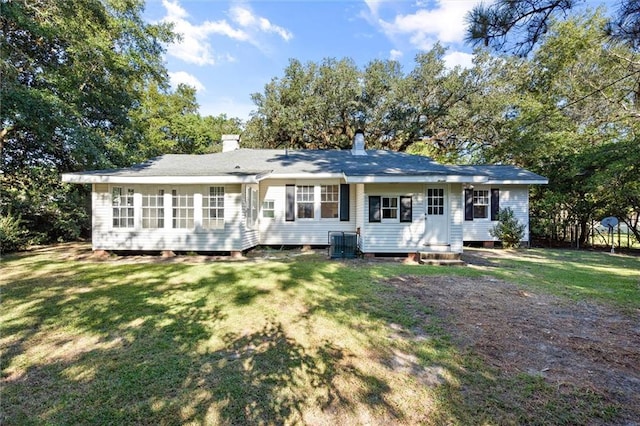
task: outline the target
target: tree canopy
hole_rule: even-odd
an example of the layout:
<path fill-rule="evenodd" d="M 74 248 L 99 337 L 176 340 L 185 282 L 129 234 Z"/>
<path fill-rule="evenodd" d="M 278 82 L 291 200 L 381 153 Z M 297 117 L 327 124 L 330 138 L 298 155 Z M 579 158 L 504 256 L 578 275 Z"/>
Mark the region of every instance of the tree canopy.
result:
<path fill-rule="evenodd" d="M 477 141 L 477 117 L 466 114 L 473 108 L 480 112 L 480 93 L 489 91 L 494 78 L 484 69 L 490 62 L 485 55 L 471 70 L 447 69 L 444 59 L 446 50 L 437 44 L 432 50 L 416 55 L 414 69 L 405 74 L 397 61 L 374 60 L 361 69 L 350 59 L 326 59 L 319 63 L 311 62 L 305 64 L 292 59 L 281 77 L 274 78 L 266 85 L 263 93 L 254 93 L 252 98 L 257 108 L 247 125 L 244 141 L 254 146 L 325 149 L 350 147 L 356 130 L 363 129 L 367 132 L 367 146 L 403 151 L 410 149 L 421 149 L 440 160 L 450 162 L 460 158 L 472 157 Z M 423 143 L 423 148 L 413 146 L 417 143 Z"/>
<path fill-rule="evenodd" d="M 491 48 L 500 52 L 510 52 L 520 55 L 527 55 L 544 37 L 551 27 L 554 21 L 570 16 L 572 11 L 585 4 L 587 0 L 497 0 L 490 4 L 482 3 L 472 9 L 467 18 L 468 25 L 467 34 L 467 40 L 473 44 Z M 601 31 L 615 40 L 624 42 L 632 48 L 640 48 L 640 0 L 620 0 L 613 16 L 603 23 Z"/>
<path fill-rule="evenodd" d="M 0 73 L 2 77 L 0 85 L 0 154 L 2 161 L 0 212 L 3 217 L 13 216 L 28 230 L 31 241 L 47 241 L 77 237 L 88 226 L 86 206 L 86 188 L 63 185 L 58 179 L 61 172 L 125 166 L 165 152 L 203 152 L 216 149 L 220 131 L 239 130 L 239 120 L 199 116 L 194 89 L 182 86 L 171 92 L 163 62 L 163 45 L 175 38 L 170 25 L 146 23 L 142 18 L 143 0 L 8 0 L 0 2 Z"/>

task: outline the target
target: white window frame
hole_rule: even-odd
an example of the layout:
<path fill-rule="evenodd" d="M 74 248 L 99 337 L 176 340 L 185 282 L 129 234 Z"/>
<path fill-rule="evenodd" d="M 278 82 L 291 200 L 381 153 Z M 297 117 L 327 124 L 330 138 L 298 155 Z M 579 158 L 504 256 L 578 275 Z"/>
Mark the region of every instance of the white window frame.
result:
<path fill-rule="evenodd" d="M 258 189 L 252 186 L 247 186 L 245 189 L 244 206 L 245 204 L 245 223 L 247 228 L 252 229 L 256 228 L 258 217 Z"/>
<path fill-rule="evenodd" d="M 473 216 L 474 220 L 478 219 L 481 220 L 490 218 L 490 191 L 487 189 L 473 189 Z M 484 216 L 476 215 L 476 207 L 484 207 Z"/>
<path fill-rule="evenodd" d="M 202 229 L 209 230 L 224 229 L 225 221 L 225 186 L 207 186 L 203 192 L 202 197 L 202 214 L 201 225 Z"/>
<path fill-rule="evenodd" d="M 274 219 L 275 217 L 275 200 L 271 199 L 264 199 L 262 205 L 262 218 L 269 219 Z"/>
<path fill-rule="evenodd" d="M 430 216 L 443 216 L 445 213 L 445 202 L 446 204 L 445 192 L 443 188 L 427 188 L 427 195 L 426 199 L 427 203 L 427 209 L 426 213 Z"/>
<path fill-rule="evenodd" d="M 177 189 L 173 189 L 171 194 L 172 200 L 171 204 L 172 210 L 172 216 L 171 229 L 195 229 L 195 211 L 194 194 L 193 192 L 189 193 L 182 192 Z"/>
<path fill-rule="evenodd" d="M 135 191 L 132 187 L 114 186 L 111 189 L 112 220 L 111 225 L 113 229 L 135 229 L 135 203 L 134 199 Z"/>
<path fill-rule="evenodd" d="M 320 185 L 320 220 L 335 219 L 339 219 L 340 215 L 340 184 L 330 184 L 328 185 Z M 324 216 L 324 211 L 323 207 L 330 205 L 335 205 L 335 214 L 332 216 Z M 331 188 L 330 192 L 326 191 Z"/>
<path fill-rule="evenodd" d="M 381 195 L 381 207 L 380 212 L 381 218 L 381 222 L 399 222 L 400 216 L 399 208 L 400 206 L 399 196 Z M 395 214 L 391 217 L 385 217 L 385 211 L 390 214 L 393 212 Z M 388 200 L 388 204 L 385 208 L 385 200 Z M 392 206 L 393 202 L 395 202 L 395 206 Z"/>
<path fill-rule="evenodd" d="M 315 195 L 315 185 L 296 185 L 296 196 L 295 211 L 297 220 L 314 220 L 316 216 Z M 310 213 L 311 211 L 311 217 L 301 216 L 300 213 L 300 208 L 307 205 L 311 205 Z"/>
<path fill-rule="evenodd" d="M 141 225 L 143 229 L 161 229 L 165 227 L 165 222 L 164 189 L 158 189 L 156 194 L 148 193 L 141 194 L 142 200 L 142 206 L 141 211 L 142 217 L 142 221 Z"/>

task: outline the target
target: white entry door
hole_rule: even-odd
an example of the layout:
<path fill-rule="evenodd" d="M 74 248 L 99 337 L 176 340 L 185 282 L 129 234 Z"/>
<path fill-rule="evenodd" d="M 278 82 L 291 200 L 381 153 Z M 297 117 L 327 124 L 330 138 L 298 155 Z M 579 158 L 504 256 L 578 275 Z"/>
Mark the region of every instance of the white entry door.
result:
<path fill-rule="evenodd" d="M 425 245 L 430 246 L 445 246 L 449 243 L 448 214 L 447 190 L 445 186 L 427 186 L 426 191 L 425 204 Z"/>

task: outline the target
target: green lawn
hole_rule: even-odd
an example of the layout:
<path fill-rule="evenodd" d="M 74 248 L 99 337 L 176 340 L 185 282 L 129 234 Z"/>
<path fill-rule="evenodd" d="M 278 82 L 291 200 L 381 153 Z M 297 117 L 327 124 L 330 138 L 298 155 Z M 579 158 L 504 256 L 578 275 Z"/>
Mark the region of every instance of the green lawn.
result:
<path fill-rule="evenodd" d="M 562 392 L 537 378 L 526 375 L 508 376 L 488 366 L 472 354 L 461 352 L 442 330 L 440 318 L 406 294 L 399 294 L 383 281 L 389 277 L 412 274 L 481 276 L 491 274 L 566 295 L 604 300 L 630 309 L 640 307 L 640 264 L 637 258 L 604 256 L 583 258 L 557 251 L 530 251 L 524 260 L 505 260 L 501 267 L 449 268 L 357 261 L 335 262 L 315 253 L 282 260 L 231 262 L 146 262 L 69 260 L 64 247 L 4 257 L 1 267 L 0 343 L 2 376 L 0 402 L 0 424 L 364 424 L 437 424 L 580 423 L 595 417 L 605 422 L 615 415 L 615 408 L 579 389 L 577 394 Z"/>
<path fill-rule="evenodd" d="M 496 268 L 492 273 L 505 280 L 521 284 L 537 290 L 566 297 L 575 300 L 594 300 L 610 304 L 632 312 L 640 308 L 640 258 L 627 255 L 611 254 L 606 251 L 593 251 L 546 249 L 528 249 L 515 251 L 506 251 L 507 257 L 499 250 L 478 250 L 489 255 Z"/>

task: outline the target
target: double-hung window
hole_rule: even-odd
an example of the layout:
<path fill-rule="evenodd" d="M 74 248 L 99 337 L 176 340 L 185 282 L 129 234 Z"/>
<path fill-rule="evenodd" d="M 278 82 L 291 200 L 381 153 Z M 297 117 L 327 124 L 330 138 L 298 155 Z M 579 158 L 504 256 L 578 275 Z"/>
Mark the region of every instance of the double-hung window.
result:
<path fill-rule="evenodd" d="M 321 218 L 339 218 L 339 185 L 321 185 L 321 197 L 320 201 L 321 209 Z"/>
<path fill-rule="evenodd" d="M 314 185 L 297 185 L 296 188 L 296 195 L 297 217 L 299 219 L 313 219 L 315 215 L 314 214 Z"/>
<path fill-rule="evenodd" d="M 160 228 L 164 228 L 164 190 L 160 188 L 156 194 L 142 194 L 142 227 L 147 229 Z"/>
<path fill-rule="evenodd" d="M 262 206 L 262 217 L 265 218 L 274 218 L 275 216 L 275 201 L 273 200 L 264 200 Z"/>
<path fill-rule="evenodd" d="M 112 224 L 113 228 L 134 228 L 134 190 L 130 188 L 118 187 L 112 187 Z"/>
<path fill-rule="evenodd" d="M 473 217 L 477 219 L 480 218 L 488 218 L 489 202 L 489 190 L 473 190 Z"/>
<path fill-rule="evenodd" d="M 172 190 L 172 227 L 175 229 L 190 229 L 194 228 L 194 197 L 192 193 L 182 194 L 176 190 Z"/>
<path fill-rule="evenodd" d="M 500 210 L 500 188 L 482 189 L 464 188 L 464 200 L 465 206 L 464 215 L 465 221 L 472 221 L 475 219 L 490 219 L 492 222 L 498 220 L 498 214 Z"/>
<path fill-rule="evenodd" d="M 405 196 L 369 196 L 369 222 L 412 222 L 413 218 L 412 209 L 412 195 L 407 195 Z"/>
<path fill-rule="evenodd" d="M 220 229 L 224 228 L 224 198 L 225 192 L 223 186 L 208 187 L 208 192 L 204 193 L 202 199 L 202 228 L 207 229 Z"/>
<path fill-rule="evenodd" d="M 398 197 L 382 197 L 381 201 L 382 203 L 381 212 L 382 210 L 382 220 L 389 219 L 398 219 Z"/>

